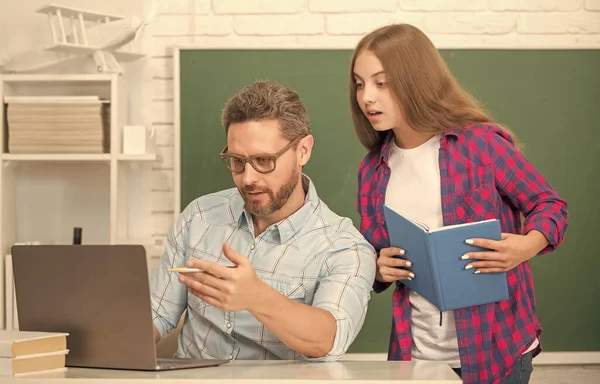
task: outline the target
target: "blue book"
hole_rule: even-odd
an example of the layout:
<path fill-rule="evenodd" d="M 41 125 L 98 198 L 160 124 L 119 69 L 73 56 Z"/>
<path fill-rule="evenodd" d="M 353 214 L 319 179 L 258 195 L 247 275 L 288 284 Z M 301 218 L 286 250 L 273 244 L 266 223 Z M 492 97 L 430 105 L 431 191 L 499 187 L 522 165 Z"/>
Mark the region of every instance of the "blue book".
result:
<path fill-rule="evenodd" d="M 405 250 L 403 257 L 413 262 L 409 269 L 416 275 L 412 280 L 401 280 L 401 282 L 436 306 L 440 311 L 444 311 L 507 300 L 509 296 L 506 273 L 474 273 L 475 269 L 464 269 L 467 264 L 474 259 L 461 260 L 464 254 L 470 252 L 485 251 L 486 249 L 472 245 L 466 244 L 465 240 L 470 238 L 501 239 L 500 223 L 497 219 L 447 226 L 431 231 L 426 225 L 409 220 L 385 205 L 384 210 L 391 245 Z"/>

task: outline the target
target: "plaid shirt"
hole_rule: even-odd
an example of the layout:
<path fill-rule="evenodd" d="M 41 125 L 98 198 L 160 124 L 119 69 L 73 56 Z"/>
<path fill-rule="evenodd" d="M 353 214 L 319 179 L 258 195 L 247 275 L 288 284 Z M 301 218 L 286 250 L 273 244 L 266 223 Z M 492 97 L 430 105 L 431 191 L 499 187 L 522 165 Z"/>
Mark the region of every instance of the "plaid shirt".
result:
<path fill-rule="evenodd" d="M 567 228 L 567 209 L 565 201 L 560 198 L 539 173 L 514 146 L 511 138 L 493 124 L 478 124 L 459 130 L 446 131 L 442 136 L 439 153 L 443 223 L 447 225 L 498 218 L 503 232 L 523 234 L 535 229 L 544 234 L 549 244 L 540 254 L 551 252 L 562 242 Z M 463 379 L 465 383 L 497 383 L 509 373 L 514 363 L 541 333 L 541 327 L 535 315 L 535 302 L 533 282 L 529 262 L 524 262 L 507 272 L 510 300 L 455 310 L 456 327 Z M 379 150 L 368 154 L 359 166 L 357 209 L 361 216 L 360 230 L 375 248 L 377 252 L 390 246 L 383 211 L 386 189 L 391 173 L 387 163 L 390 144 L 394 136 L 390 133 Z M 411 313 L 408 287 L 397 281 L 393 297 L 393 323 L 388 355 L 388 360 L 411 360 Z M 376 293 L 385 290 L 389 285 L 376 281 L 374 286 Z M 540 345 L 532 352 L 536 355 L 542 350 Z M 522 225 L 520 211 L 525 218 Z"/>
<path fill-rule="evenodd" d="M 185 266 L 190 257 L 227 265 L 232 264 L 222 253 L 223 243 L 227 242 L 233 249 L 249 258 L 259 278 L 291 300 L 327 310 L 335 317 L 337 329 L 332 350 L 324 357 L 309 360 L 336 360 L 343 355 L 358 333 L 364 321 L 376 271 L 376 258 L 375 251 L 348 219 L 336 215 L 318 198 L 314 184 L 304 175 L 303 182 L 307 194 L 304 205 L 297 211 L 283 220 L 272 225 L 255 238 L 251 215 L 245 213 L 243 200 L 236 188 L 197 198 L 181 213 L 168 238 L 168 244 L 160 264 L 153 272 L 150 283 L 153 321 L 162 337 L 177 325 L 182 314 L 188 308 L 178 341 L 178 350 L 175 357 L 215 359 L 280 359 L 293 360 L 306 358 L 285 345 L 249 312 L 225 312 L 188 293 L 185 285 L 179 283 L 177 273 L 168 272 L 167 268 Z"/>

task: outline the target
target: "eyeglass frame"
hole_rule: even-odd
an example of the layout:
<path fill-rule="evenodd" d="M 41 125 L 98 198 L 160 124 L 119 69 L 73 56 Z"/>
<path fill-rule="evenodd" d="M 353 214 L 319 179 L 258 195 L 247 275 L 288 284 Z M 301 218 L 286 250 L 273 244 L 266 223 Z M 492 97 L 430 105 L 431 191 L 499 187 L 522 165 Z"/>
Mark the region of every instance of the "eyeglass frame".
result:
<path fill-rule="evenodd" d="M 274 172 L 276 168 L 277 164 L 277 159 L 287 152 L 291 148 L 303 138 L 309 135 L 306 134 L 297 137 L 277 152 L 274 154 L 260 154 L 252 155 L 247 157 L 235 154 L 231 154 L 227 152 L 229 146 L 226 145 L 221 152 L 219 156 L 230 171 L 234 173 L 241 173 L 245 172 L 247 162 L 250 163 L 253 169 L 262 174 L 266 174 Z M 251 160 L 262 157 L 263 158 L 268 158 L 272 160 L 274 164 L 273 169 L 269 171 L 262 171 L 256 168 Z M 243 170 L 239 172 L 233 171 L 227 163 L 226 158 L 228 157 L 234 157 L 237 159 L 244 161 L 244 165 Z"/>

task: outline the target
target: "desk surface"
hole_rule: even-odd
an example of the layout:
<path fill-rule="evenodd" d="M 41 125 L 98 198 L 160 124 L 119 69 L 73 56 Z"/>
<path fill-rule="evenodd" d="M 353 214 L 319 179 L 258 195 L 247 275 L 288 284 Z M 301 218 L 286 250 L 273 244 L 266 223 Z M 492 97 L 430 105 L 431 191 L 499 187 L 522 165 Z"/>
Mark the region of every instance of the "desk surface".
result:
<path fill-rule="evenodd" d="M 102 384 L 176 384 L 193 380 L 201 380 L 203 384 L 231 384 L 275 382 L 287 381 L 294 384 L 316 383 L 321 384 L 347 382 L 354 384 L 387 384 L 394 382 L 421 384 L 462 383 L 462 381 L 447 364 L 431 362 L 345 361 L 327 363 L 321 362 L 281 361 L 233 361 L 222 366 L 156 372 L 74 368 L 68 368 L 66 372 L 20 377 L 2 377 L 3 384 L 28 384 L 32 383 L 55 384 L 81 384 L 85 383 Z"/>

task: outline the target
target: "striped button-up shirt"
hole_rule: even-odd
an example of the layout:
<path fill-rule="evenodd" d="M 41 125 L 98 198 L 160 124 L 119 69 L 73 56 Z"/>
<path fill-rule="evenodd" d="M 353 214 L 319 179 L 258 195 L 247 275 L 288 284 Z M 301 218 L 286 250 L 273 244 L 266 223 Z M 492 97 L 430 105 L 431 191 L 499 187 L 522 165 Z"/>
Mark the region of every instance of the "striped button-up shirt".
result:
<path fill-rule="evenodd" d="M 364 321 L 375 275 L 375 250 L 353 225 L 351 220 L 335 215 L 319 197 L 312 182 L 303 175 L 303 186 L 307 192 L 304 205 L 297 211 L 285 219 L 272 225 L 255 237 L 252 217 L 244 209 L 244 202 L 238 190 L 234 188 L 201 197 L 192 202 L 179 216 L 168 238 L 168 243 L 160 264 L 152 273 L 150 285 L 153 322 L 162 337 L 177 325 L 183 312 L 187 309 L 182 328 L 178 338 L 178 350 L 175 356 L 212 359 L 306 359 L 306 357 L 286 346 L 252 315 L 247 311 L 225 312 L 188 293 L 185 285 L 179 283 L 177 274 L 168 272 L 167 268 L 185 266 L 189 259 L 197 258 L 228 266 L 232 263 L 222 254 L 222 246 L 226 242 L 237 252 L 249 258 L 259 278 L 291 300 L 327 310 L 335 317 L 337 327 L 332 350 L 324 357 L 310 360 L 335 360 L 343 355 L 358 333 Z"/>
<path fill-rule="evenodd" d="M 500 220 L 502 232 L 524 234 L 536 229 L 544 235 L 550 244 L 539 254 L 553 251 L 563 240 L 567 226 L 567 209 L 565 201 L 558 196 L 536 169 L 514 146 L 512 139 L 494 124 L 478 124 L 465 129 L 444 132 L 440 143 L 439 156 L 443 224 L 448 225 L 496 218 Z M 541 327 L 535 314 L 535 299 L 530 264 L 525 262 L 507 272 L 510 300 L 454 310 L 463 381 L 467 383 L 498 383 L 510 370 L 514 363 L 541 333 Z M 383 210 L 387 185 L 390 177 L 390 169 L 387 162 L 390 144 L 394 137 L 390 133 L 379 150 L 368 154 L 359 167 L 357 209 L 361 216 L 361 231 L 377 251 L 390 246 Z M 391 360 L 411 360 L 411 315 L 408 286 L 397 282 L 393 296 L 392 335 L 387 356 Z M 374 288 L 377 293 L 384 290 L 390 285 L 376 282 Z M 542 349 L 539 345 L 534 351 L 534 356 Z M 520 213 L 525 217 L 522 223 Z"/>

